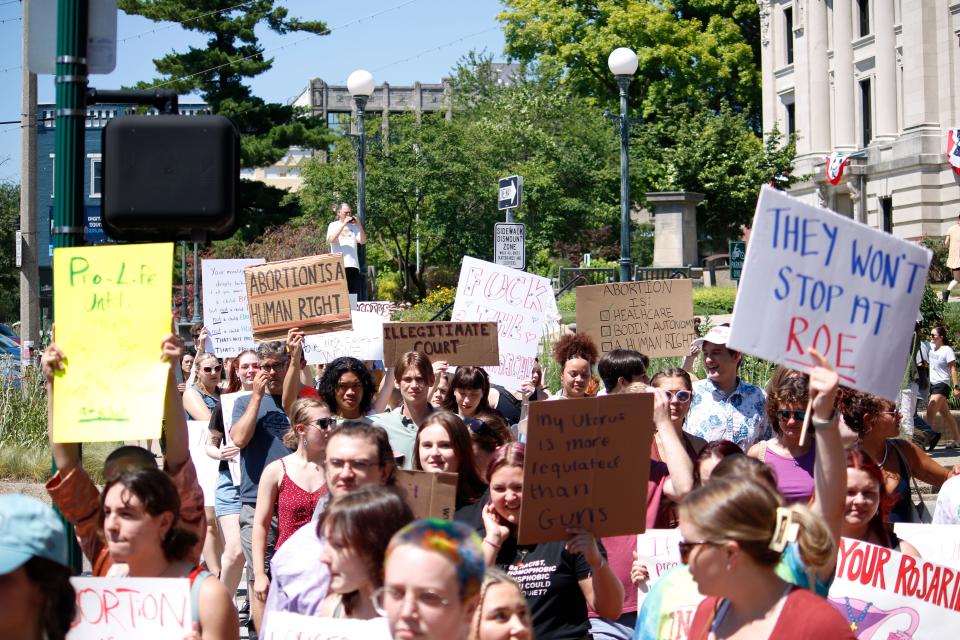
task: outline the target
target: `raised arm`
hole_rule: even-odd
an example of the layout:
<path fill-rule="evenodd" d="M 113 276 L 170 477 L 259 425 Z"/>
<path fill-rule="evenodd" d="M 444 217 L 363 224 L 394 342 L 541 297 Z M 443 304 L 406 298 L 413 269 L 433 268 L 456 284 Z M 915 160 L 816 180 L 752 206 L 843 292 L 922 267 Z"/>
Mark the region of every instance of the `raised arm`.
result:
<path fill-rule="evenodd" d="M 161 345 L 161 359 L 168 365 L 167 380 L 164 406 L 163 427 L 166 438 L 165 447 L 165 462 L 166 470 L 171 474 L 176 474 L 189 458 L 189 435 L 183 405 L 182 398 L 177 389 L 177 383 L 173 367 L 178 363 L 183 351 L 183 340 L 172 333 L 165 337 Z"/>
<path fill-rule="evenodd" d="M 283 410 L 293 423 L 292 408 L 301 390 L 301 362 L 303 351 L 304 332 L 295 327 L 288 331 L 287 339 L 288 365 L 283 382 L 282 397 Z"/>
<path fill-rule="evenodd" d="M 653 416 L 654 426 L 659 439 L 658 449 L 663 460 L 668 467 L 669 477 L 664 485 L 664 492 L 672 501 L 677 502 L 693 489 L 694 484 L 693 473 L 693 462 L 684 447 L 679 434 L 672 424 L 669 411 L 669 401 L 663 390 L 654 388 L 654 411 Z"/>
<path fill-rule="evenodd" d="M 395 383 L 394 371 L 392 367 L 386 369 L 377 393 L 373 399 L 372 410 L 375 413 L 383 413 L 391 399 Z"/>
<path fill-rule="evenodd" d="M 810 375 L 809 388 L 810 405 L 812 409 L 811 425 L 814 432 L 816 454 L 814 463 L 815 499 L 813 510 L 824 518 L 835 541 L 839 541 L 846 498 L 846 464 L 844 451 L 839 430 L 839 413 L 836 409 L 836 399 L 839 386 L 839 377 L 823 356 L 812 348 L 808 351 L 816 364 Z"/>
<path fill-rule="evenodd" d="M 59 475 L 63 478 L 79 465 L 80 459 L 79 445 L 75 443 L 54 443 L 53 438 L 53 423 L 54 419 L 53 392 L 54 378 L 57 372 L 65 370 L 65 356 L 52 341 L 41 357 L 41 369 L 46 382 L 47 404 L 47 415 L 48 433 L 52 455 Z"/>

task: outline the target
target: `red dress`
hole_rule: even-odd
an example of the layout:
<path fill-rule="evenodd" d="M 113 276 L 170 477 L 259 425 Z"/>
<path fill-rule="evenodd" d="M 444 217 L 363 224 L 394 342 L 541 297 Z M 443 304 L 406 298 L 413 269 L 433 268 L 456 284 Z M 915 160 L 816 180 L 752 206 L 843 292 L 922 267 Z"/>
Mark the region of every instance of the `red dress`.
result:
<path fill-rule="evenodd" d="M 283 470 L 277 501 L 278 535 L 275 545 L 275 549 L 279 549 L 286 540 L 301 527 L 310 522 L 317 505 L 328 491 L 326 484 L 314 492 L 308 492 L 295 483 L 289 476 L 283 459 L 280 460 Z"/>

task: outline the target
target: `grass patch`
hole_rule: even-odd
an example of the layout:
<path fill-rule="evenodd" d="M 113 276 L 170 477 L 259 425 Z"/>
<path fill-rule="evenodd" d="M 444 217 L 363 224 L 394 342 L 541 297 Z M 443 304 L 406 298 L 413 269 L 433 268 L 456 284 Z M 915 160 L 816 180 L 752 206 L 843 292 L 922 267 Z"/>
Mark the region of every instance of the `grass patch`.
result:
<path fill-rule="evenodd" d="M 52 458 L 49 447 L 46 443 L 39 447 L 28 447 L 8 443 L 0 447 L 0 480 L 10 480 L 26 482 L 46 482 L 51 476 Z M 107 456 L 115 449 L 122 445 L 122 442 L 100 442 L 83 444 L 83 466 L 96 484 L 103 484 L 103 463 Z"/>

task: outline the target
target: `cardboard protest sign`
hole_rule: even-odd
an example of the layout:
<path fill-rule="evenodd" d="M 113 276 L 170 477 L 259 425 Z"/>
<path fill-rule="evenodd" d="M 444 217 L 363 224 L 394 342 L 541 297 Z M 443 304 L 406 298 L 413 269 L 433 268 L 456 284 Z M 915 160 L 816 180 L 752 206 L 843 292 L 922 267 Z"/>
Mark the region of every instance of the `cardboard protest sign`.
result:
<path fill-rule="evenodd" d="M 419 351 L 430 357 L 432 361 L 445 360 L 451 365 L 462 366 L 469 365 L 482 366 L 499 364 L 498 327 L 496 322 L 405 322 L 401 323 L 384 323 L 383 328 L 384 362 L 389 366 L 407 351 Z"/>
<path fill-rule="evenodd" d="M 208 344 L 204 346 L 220 358 L 233 357 L 242 351 L 255 348 L 247 302 L 247 294 L 243 270 L 248 266 L 263 264 L 265 259 L 248 259 L 203 260 L 201 264 L 202 282 L 203 320 L 208 333 Z"/>
<path fill-rule="evenodd" d="M 285 339 L 288 330 L 295 327 L 304 331 L 307 335 L 351 329 L 349 301 L 343 258 L 341 254 L 326 254 L 245 267 L 244 272 L 250 318 L 254 339 L 258 341 Z"/>
<path fill-rule="evenodd" d="M 383 317 L 371 312 L 351 311 L 353 329 L 349 331 L 338 331 L 316 335 L 306 336 L 304 342 L 304 354 L 308 364 L 324 364 L 342 356 L 354 357 L 360 360 L 383 360 Z"/>
<path fill-rule="evenodd" d="M 908 556 L 892 550 L 858 540 L 842 538 L 840 542 L 835 578 L 827 598 L 836 607 L 858 637 L 866 639 L 897 638 L 940 638 L 944 629 L 956 629 L 960 622 L 960 574 L 953 569 Z"/>
<path fill-rule="evenodd" d="M 917 549 L 924 560 L 960 570 L 960 526 L 954 525 L 940 525 L 898 522 L 894 524 L 894 532 L 901 540 L 909 543 Z"/>
<path fill-rule="evenodd" d="M 647 531 L 637 536 L 637 560 L 646 567 L 650 579 L 638 586 L 638 602 L 642 603 L 652 586 L 658 582 L 661 576 L 671 569 L 680 565 L 680 555 L 678 545 L 682 538 L 679 529 L 648 529 Z"/>
<path fill-rule="evenodd" d="M 386 321 L 391 320 L 393 314 L 398 308 L 396 304 L 390 301 L 357 301 L 351 305 L 351 309 L 357 311 L 376 314 L 381 317 Z"/>
<path fill-rule="evenodd" d="M 135 638 L 139 640 L 166 640 L 170 638 L 182 638 L 189 634 L 192 624 L 189 580 L 185 578 L 107 578 L 71 577 L 70 581 L 76 592 L 77 614 L 67 635 L 68 640 L 102 640 L 106 638 Z"/>
<path fill-rule="evenodd" d="M 729 347 L 809 373 L 813 365 L 805 350 L 812 346 L 822 353 L 841 377 L 842 384 L 895 401 L 909 352 L 910 342 L 932 255 L 929 250 L 831 212 L 800 201 L 772 188 L 762 187 L 734 311 Z"/>
<path fill-rule="evenodd" d="M 452 520 L 455 508 L 458 474 L 454 473 L 417 471 L 413 470 L 397 470 L 397 485 L 404 490 L 407 502 L 414 513 L 416 519 L 433 517 Z"/>
<path fill-rule="evenodd" d="M 550 279 L 469 257 L 463 259 L 452 316 L 452 321 L 497 321 L 499 333 L 499 365 L 486 368 L 492 382 L 513 389 L 519 389 L 522 382 L 529 379 L 535 359 L 539 352 L 541 338 L 546 332 L 555 330 L 560 319 Z"/>
<path fill-rule="evenodd" d="M 160 432 L 167 377 L 170 365 L 161 361 L 161 341 L 171 330 L 173 244 L 139 244 L 55 249 L 54 254 L 54 302 L 58 319 L 55 340 L 67 358 L 65 371 L 58 373 L 54 389 L 53 440 L 59 442 L 120 441 L 157 438 Z"/>
<path fill-rule="evenodd" d="M 195 421 L 187 421 L 189 440 L 189 453 L 195 468 L 198 481 L 204 496 L 204 506 L 214 507 L 215 503 L 215 494 L 219 471 L 220 460 L 212 458 L 206 453 L 209 430 L 207 421 Z"/>
<path fill-rule="evenodd" d="M 260 640 L 390 640 L 391 635 L 386 618 L 381 617 L 365 620 L 308 616 L 285 611 L 272 611 L 265 619 L 265 628 Z"/>
<path fill-rule="evenodd" d="M 518 539 L 521 544 L 566 540 L 569 536 L 564 529 L 574 527 L 590 530 L 597 537 L 642 533 L 645 529 L 646 491 L 650 470 L 653 400 L 652 394 L 618 394 L 599 397 L 530 403 L 527 431 L 523 492 Z"/>
<path fill-rule="evenodd" d="M 688 354 L 693 336 L 693 324 L 692 281 L 684 279 L 600 284 L 602 285 L 576 287 L 576 310 L 577 332 L 589 335 L 603 354 L 615 349 L 628 349 L 638 351 L 652 358 Z"/>

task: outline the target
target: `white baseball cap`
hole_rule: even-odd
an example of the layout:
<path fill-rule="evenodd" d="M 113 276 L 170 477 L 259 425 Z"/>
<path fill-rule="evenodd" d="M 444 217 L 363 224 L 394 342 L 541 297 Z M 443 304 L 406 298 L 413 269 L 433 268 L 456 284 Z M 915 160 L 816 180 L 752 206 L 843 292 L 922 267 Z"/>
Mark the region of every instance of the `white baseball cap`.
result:
<path fill-rule="evenodd" d="M 731 329 L 729 325 L 725 324 L 721 324 L 713 327 L 710 330 L 704 337 L 693 340 L 691 344 L 698 347 L 702 346 L 704 342 L 710 342 L 716 344 L 726 345 L 729 339 Z"/>

